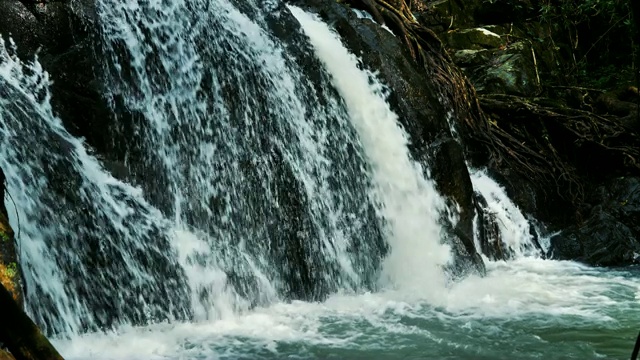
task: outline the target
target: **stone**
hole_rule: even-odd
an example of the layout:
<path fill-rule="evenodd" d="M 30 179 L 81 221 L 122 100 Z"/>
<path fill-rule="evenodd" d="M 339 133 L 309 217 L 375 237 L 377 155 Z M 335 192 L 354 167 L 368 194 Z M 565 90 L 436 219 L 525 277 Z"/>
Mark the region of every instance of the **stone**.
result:
<path fill-rule="evenodd" d="M 88 144 L 102 153 L 109 153 L 113 146 L 113 141 L 110 137 L 110 128 L 112 117 L 108 104 L 101 96 L 101 87 L 96 68 L 99 44 L 95 40 L 95 28 L 96 13 L 94 0 L 78 0 L 40 3 L 29 6 L 16 0 L 0 0 L 0 10 L 4 21 L 0 21 L 0 32 L 5 40 L 11 39 L 16 45 L 18 56 L 24 61 L 32 61 L 36 55 L 43 67 L 50 75 L 53 84 L 51 88 L 53 109 L 55 114 L 62 119 L 67 129 L 75 136 L 85 138 Z"/>
<path fill-rule="evenodd" d="M 20 271 L 18 263 L 18 255 L 16 251 L 16 246 L 14 233 L 9 223 L 7 211 L 4 202 L 0 205 L 0 285 L 7 289 L 11 294 L 14 300 L 22 307 L 23 301 L 22 284 Z M 4 180 L 4 175 L 0 169 L 0 198 L 6 198 Z"/>
<path fill-rule="evenodd" d="M 622 177 L 610 181 L 599 187 L 596 192 L 595 205 L 591 210 L 589 217 L 580 225 L 572 226 L 551 239 L 550 255 L 556 259 L 580 261 L 590 265 L 599 266 L 625 266 L 635 264 L 640 264 L 640 177 Z"/>
<path fill-rule="evenodd" d="M 452 57 L 457 65 L 461 66 L 479 93 L 516 95 L 530 97 L 540 94 L 542 90 L 534 52 L 529 44 L 522 42 L 516 42 L 504 48 L 491 50 L 465 49 L 454 52 Z"/>
<path fill-rule="evenodd" d="M 498 48 L 505 45 L 505 39 L 504 41 L 500 35 L 481 27 L 476 28 L 472 28 L 449 31 L 441 35 L 441 37 L 448 48 L 455 49 L 464 49 L 477 50 L 494 48 Z"/>

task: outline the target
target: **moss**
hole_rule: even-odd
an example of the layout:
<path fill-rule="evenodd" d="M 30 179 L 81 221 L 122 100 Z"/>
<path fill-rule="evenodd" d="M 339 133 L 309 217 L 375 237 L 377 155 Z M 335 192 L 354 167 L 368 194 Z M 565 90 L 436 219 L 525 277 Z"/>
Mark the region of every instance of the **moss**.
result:
<path fill-rule="evenodd" d="M 17 269 L 17 263 L 13 262 L 7 265 L 0 263 L 0 284 L 6 288 L 12 295 L 17 302 L 19 299 L 19 288 L 17 285 L 17 276 L 18 272 Z"/>
<path fill-rule="evenodd" d="M 9 353 L 1 349 L 0 350 L 0 360 L 15 360 L 15 358 Z"/>

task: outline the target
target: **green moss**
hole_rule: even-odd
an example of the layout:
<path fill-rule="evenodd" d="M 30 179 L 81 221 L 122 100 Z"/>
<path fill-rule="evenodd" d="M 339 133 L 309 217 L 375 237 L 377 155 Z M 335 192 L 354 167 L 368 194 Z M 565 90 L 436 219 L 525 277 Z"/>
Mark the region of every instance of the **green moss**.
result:
<path fill-rule="evenodd" d="M 13 279 L 17 274 L 17 264 L 14 262 L 10 262 L 12 263 L 9 263 L 5 270 L 6 275 L 10 278 Z"/>

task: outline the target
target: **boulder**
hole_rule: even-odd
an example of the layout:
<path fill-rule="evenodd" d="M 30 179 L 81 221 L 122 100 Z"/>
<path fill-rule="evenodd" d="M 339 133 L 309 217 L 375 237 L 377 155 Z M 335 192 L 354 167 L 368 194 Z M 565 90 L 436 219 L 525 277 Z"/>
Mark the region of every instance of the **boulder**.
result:
<path fill-rule="evenodd" d="M 640 177 L 622 177 L 610 181 L 599 187 L 595 193 L 594 198 L 595 204 L 586 220 L 580 225 L 572 226 L 551 239 L 550 255 L 555 259 L 574 260 L 597 266 L 623 266 L 640 263 Z"/>
<path fill-rule="evenodd" d="M 43 67 L 50 75 L 53 84 L 51 88 L 52 96 L 52 104 L 55 114 L 62 119 L 67 129 L 75 136 L 85 138 L 88 144 L 102 153 L 107 153 L 114 146 L 110 134 L 111 120 L 112 116 L 107 103 L 101 96 L 100 85 L 96 70 L 98 44 L 95 40 L 95 3 L 91 0 L 71 0 L 56 2 L 27 3 L 16 0 L 0 0 L 0 14 L 4 17 L 0 21 L 0 33 L 5 40 L 11 39 L 15 43 L 17 54 L 23 61 L 32 61 L 36 55 Z"/>
<path fill-rule="evenodd" d="M 417 7 L 416 16 L 421 23 L 438 32 L 450 29 L 463 28 L 467 28 L 475 25 L 474 13 L 481 0 L 437 0 L 435 1 L 429 1 L 424 8 Z"/>
<path fill-rule="evenodd" d="M 458 50 L 453 53 L 453 61 L 464 70 L 479 93 L 506 94 L 531 97 L 540 94 L 542 90 L 534 51 L 528 43 L 520 41 L 499 49 L 475 49 L 480 45 L 470 45 L 468 49 Z"/>
<path fill-rule="evenodd" d="M 471 28 L 449 31 L 441 35 L 441 37 L 448 48 L 454 49 L 477 50 L 498 48 L 505 45 L 506 42 L 500 35 L 485 28 L 479 27 L 477 28 Z"/>

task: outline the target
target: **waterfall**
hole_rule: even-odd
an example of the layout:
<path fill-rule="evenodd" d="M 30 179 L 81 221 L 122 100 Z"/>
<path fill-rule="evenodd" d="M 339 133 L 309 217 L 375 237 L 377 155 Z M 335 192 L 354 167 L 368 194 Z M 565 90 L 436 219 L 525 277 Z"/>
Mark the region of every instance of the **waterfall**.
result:
<path fill-rule="evenodd" d="M 449 246 L 442 244 L 443 231 L 438 221 L 445 208 L 444 200 L 437 192 L 432 180 L 424 178 L 424 172 L 420 164 L 411 160 L 407 146 L 408 139 L 398 122 L 398 117 L 390 108 L 385 95 L 387 91 L 371 71 L 361 69 L 358 59 L 345 48 L 340 39 L 323 21 L 291 5 L 291 10 L 302 25 L 323 64 L 331 75 L 332 81 L 345 101 L 349 115 L 359 135 L 371 165 L 373 181 L 376 186 L 374 192 L 379 201 L 378 213 L 388 224 L 386 238 L 390 245 L 390 253 L 385 259 L 383 266 L 383 280 L 396 287 L 424 287 L 426 281 L 434 289 L 443 289 L 446 281 L 442 267 L 450 261 L 451 254 Z"/>
<path fill-rule="evenodd" d="M 175 241 L 183 267 L 188 270 L 196 319 L 214 318 L 261 305 L 283 298 L 321 299 L 323 295 L 339 290 L 372 289 L 377 277 L 377 264 L 385 249 L 371 196 L 368 165 L 342 100 L 332 89 L 324 73 L 311 73 L 315 60 L 304 42 L 285 44 L 275 36 L 277 26 L 287 26 L 285 9 L 271 3 L 240 8 L 228 1 L 205 2 L 190 0 L 138 2 L 119 0 L 99 1 L 99 15 L 106 66 L 107 97 L 113 99 L 115 111 L 134 114 L 133 119 L 122 117 L 118 136 L 133 136 L 141 146 L 127 149 L 129 166 L 134 169 L 151 202 L 173 219 L 180 235 Z M 303 69 L 300 62 L 311 63 Z"/>
<path fill-rule="evenodd" d="M 486 170 L 469 169 L 474 189 L 479 196 L 480 207 L 475 226 L 475 239 L 478 252 L 483 253 L 491 259 L 504 259 L 530 257 L 538 257 L 547 252 L 548 243 L 541 244 L 539 232 L 507 195 L 505 189 L 487 174 Z"/>
<path fill-rule="evenodd" d="M 125 321 L 137 323 L 182 316 L 189 310 L 181 303 L 186 296 L 182 273 L 167 235 L 169 224 L 160 213 L 146 202 L 141 191 L 111 177 L 87 151 L 82 141 L 71 136 L 64 128 L 60 120 L 53 115 L 50 103 L 49 78 L 37 61 L 26 64 L 20 62 L 4 44 L 0 42 L 0 140 L 1 148 L 0 165 L 7 177 L 7 190 L 15 202 L 15 211 L 11 210 L 13 203 L 7 201 L 11 223 L 15 230 L 20 251 L 20 262 L 24 275 L 27 310 L 46 331 L 72 333 Z M 163 278 L 157 278 L 157 268 L 163 268 Z"/>
<path fill-rule="evenodd" d="M 98 5 L 104 98 L 109 101 L 116 123 L 109 130 L 118 153 L 103 155 L 129 169 L 125 178 L 112 177 L 86 143 L 68 133 L 51 108 L 48 76 L 36 60 L 23 64 L 3 43 L 0 49 L 0 142 L 2 149 L 0 165 L 7 175 L 7 189 L 17 203 L 10 220 L 16 230 L 25 282 L 27 309 L 46 332 L 67 334 L 159 322 L 216 320 L 231 317 L 255 307 L 296 299 L 321 300 L 330 294 L 374 291 L 380 288 L 425 289 L 436 295 L 449 281 L 443 267 L 453 260 L 439 220 L 448 210 L 421 165 L 410 158 L 407 137 L 386 100 L 388 89 L 343 46 L 338 36 L 323 22 L 297 8 L 269 3 L 244 8 L 228 1 L 206 2 L 195 0 L 149 1 L 99 0 Z M 303 34 L 289 11 L 293 12 L 303 28 Z"/>

